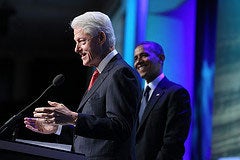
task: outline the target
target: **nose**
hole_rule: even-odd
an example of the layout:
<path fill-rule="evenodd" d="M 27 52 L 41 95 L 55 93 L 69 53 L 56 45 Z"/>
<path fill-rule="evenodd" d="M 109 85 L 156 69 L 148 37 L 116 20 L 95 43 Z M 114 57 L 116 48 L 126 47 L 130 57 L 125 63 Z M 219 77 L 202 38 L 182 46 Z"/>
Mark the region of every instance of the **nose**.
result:
<path fill-rule="evenodd" d="M 74 51 L 77 53 L 81 51 L 81 48 L 78 43 L 76 43 Z"/>
<path fill-rule="evenodd" d="M 137 64 L 142 61 L 142 60 L 140 56 L 136 56 L 134 62 L 136 64 Z"/>
<path fill-rule="evenodd" d="M 136 57 L 134 60 L 134 67 L 136 68 L 139 63 L 140 59 L 141 58 Z"/>

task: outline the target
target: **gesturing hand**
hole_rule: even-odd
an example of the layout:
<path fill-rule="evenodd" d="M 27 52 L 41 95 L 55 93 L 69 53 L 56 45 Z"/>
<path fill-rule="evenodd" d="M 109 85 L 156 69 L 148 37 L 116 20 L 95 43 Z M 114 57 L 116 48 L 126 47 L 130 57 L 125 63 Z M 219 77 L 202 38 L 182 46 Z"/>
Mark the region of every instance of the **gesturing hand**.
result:
<path fill-rule="evenodd" d="M 51 134 L 56 132 L 58 127 L 58 125 L 54 124 L 47 124 L 45 119 L 39 118 L 30 118 L 26 117 L 25 116 L 24 121 L 26 128 L 27 128 L 35 132 L 45 134 Z"/>
<path fill-rule="evenodd" d="M 44 107 L 36 108 L 34 112 L 34 117 L 37 118 L 44 119 L 45 123 L 48 124 L 61 124 L 63 125 L 72 124 L 74 125 L 76 120 L 78 116 L 78 113 L 74 112 L 70 110 L 64 105 L 60 103 L 48 101 L 49 105 L 51 105 L 51 107 Z"/>

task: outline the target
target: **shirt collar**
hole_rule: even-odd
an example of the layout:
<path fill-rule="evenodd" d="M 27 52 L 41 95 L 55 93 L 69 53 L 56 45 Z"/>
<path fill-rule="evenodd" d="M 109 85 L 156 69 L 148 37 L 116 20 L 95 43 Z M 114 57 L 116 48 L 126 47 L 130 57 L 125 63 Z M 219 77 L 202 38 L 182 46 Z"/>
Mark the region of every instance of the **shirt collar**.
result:
<path fill-rule="evenodd" d="M 97 68 L 97 69 L 99 72 L 100 73 L 103 71 L 106 66 L 115 55 L 119 53 L 115 50 L 117 49 L 115 49 L 109 53 L 100 63 Z"/>
<path fill-rule="evenodd" d="M 152 82 L 148 83 L 145 81 L 144 89 L 145 88 L 148 86 L 151 88 L 151 91 L 155 90 L 155 89 L 160 81 L 165 77 L 164 73 L 160 74 L 157 78 L 152 81 Z"/>

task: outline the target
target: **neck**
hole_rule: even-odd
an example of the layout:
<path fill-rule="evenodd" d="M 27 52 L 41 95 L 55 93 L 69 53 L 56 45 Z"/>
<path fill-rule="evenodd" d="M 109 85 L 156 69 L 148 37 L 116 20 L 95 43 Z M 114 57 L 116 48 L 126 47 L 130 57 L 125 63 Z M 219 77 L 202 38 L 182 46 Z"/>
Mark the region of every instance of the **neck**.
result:
<path fill-rule="evenodd" d="M 150 77 L 147 78 L 149 79 L 146 79 L 147 84 L 151 83 L 153 81 L 159 76 L 163 73 L 161 71 L 159 74 L 153 75 Z"/>

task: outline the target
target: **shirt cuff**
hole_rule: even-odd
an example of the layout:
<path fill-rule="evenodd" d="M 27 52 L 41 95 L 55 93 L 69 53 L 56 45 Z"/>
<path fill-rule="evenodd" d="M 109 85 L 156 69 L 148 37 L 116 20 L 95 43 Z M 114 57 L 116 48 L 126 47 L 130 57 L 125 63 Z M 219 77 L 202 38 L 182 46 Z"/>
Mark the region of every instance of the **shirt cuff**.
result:
<path fill-rule="evenodd" d="M 57 132 L 56 130 L 55 134 L 60 135 L 62 130 L 62 125 L 58 125 Z"/>

